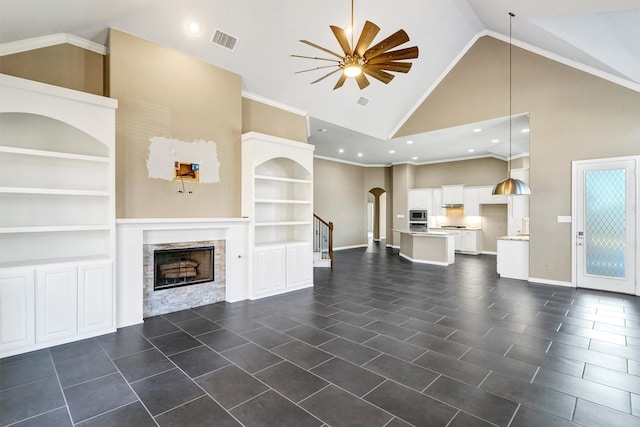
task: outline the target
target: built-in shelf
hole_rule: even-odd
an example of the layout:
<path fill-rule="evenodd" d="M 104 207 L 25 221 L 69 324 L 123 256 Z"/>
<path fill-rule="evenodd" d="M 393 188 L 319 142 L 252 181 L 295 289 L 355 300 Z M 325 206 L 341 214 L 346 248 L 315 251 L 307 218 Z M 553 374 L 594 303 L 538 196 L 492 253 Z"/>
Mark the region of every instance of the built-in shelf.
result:
<path fill-rule="evenodd" d="M 267 241 L 259 243 L 258 243 L 254 246 L 259 247 L 281 246 L 284 246 L 288 245 L 309 244 L 309 242 L 303 241 L 289 240 L 285 240 L 287 241 Z"/>
<path fill-rule="evenodd" d="M 309 221 L 273 221 L 271 222 L 256 222 L 255 225 L 256 227 L 277 226 L 301 225 L 309 225 L 312 223 Z"/>
<path fill-rule="evenodd" d="M 292 200 L 270 199 L 257 199 L 256 198 L 255 203 L 279 204 L 311 204 L 311 200 Z"/>
<path fill-rule="evenodd" d="M 255 180 L 259 180 L 277 181 L 284 182 L 298 183 L 305 184 L 312 184 L 311 180 L 282 177 L 277 176 L 259 175 L 255 175 Z"/>
<path fill-rule="evenodd" d="M 29 233 L 61 232 L 86 231 L 93 231 L 110 230 L 112 226 L 104 224 L 106 225 L 92 225 L 70 226 L 35 226 L 13 227 L 0 227 L 0 234 Z"/>
<path fill-rule="evenodd" d="M 105 254 L 106 255 L 99 255 L 79 257 L 50 258 L 13 262 L 6 262 L 0 263 L 0 269 L 9 268 L 41 267 L 54 266 L 64 264 L 79 264 L 91 262 L 110 262 L 111 260 L 110 256 Z"/>
<path fill-rule="evenodd" d="M 109 157 L 87 155 L 71 153 L 50 151 L 15 147 L 9 146 L 0 146 L 0 153 L 5 153 L 45 157 L 77 160 L 95 162 L 100 162 L 107 163 L 110 161 Z"/>
<path fill-rule="evenodd" d="M 108 197 L 112 194 L 108 191 L 92 190 L 60 189 L 48 188 L 35 188 L 13 187 L 0 187 L 0 193 L 13 194 L 30 194 L 53 195 L 76 196 L 95 196 Z"/>

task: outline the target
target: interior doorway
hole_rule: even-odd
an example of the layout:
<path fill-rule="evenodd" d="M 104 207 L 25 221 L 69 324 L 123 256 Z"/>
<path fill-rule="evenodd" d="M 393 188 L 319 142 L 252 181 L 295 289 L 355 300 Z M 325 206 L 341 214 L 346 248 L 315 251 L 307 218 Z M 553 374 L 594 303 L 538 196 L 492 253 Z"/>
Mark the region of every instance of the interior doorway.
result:
<path fill-rule="evenodd" d="M 368 203 L 368 212 L 370 211 L 372 239 L 375 241 L 379 241 L 386 238 L 387 230 L 387 194 L 382 188 L 374 188 L 368 191 L 368 196 L 370 203 Z"/>
<path fill-rule="evenodd" d="M 636 284 L 638 259 L 636 244 L 638 238 L 637 192 L 638 184 L 638 177 L 636 173 L 640 156 L 622 158 L 579 161 L 573 162 L 573 263 L 575 267 L 574 284 L 579 287 L 631 294 L 637 294 Z"/>

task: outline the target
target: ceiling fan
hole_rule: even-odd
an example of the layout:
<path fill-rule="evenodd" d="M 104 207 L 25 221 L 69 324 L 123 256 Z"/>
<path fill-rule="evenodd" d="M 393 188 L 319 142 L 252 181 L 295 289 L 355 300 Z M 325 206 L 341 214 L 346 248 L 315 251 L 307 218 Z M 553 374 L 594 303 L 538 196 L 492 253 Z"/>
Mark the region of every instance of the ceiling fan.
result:
<path fill-rule="evenodd" d="M 406 32 L 402 28 L 385 39 L 370 47 L 370 45 L 380 30 L 378 26 L 370 21 L 366 21 L 357 43 L 354 44 L 353 30 L 354 26 L 354 0 L 351 4 L 351 42 L 349 42 L 346 31 L 339 27 L 331 25 L 330 27 L 344 54 L 340 54 L 311 42 L 307 40 L 299 40 L 303 43 L 318 49 L 339 59 L 294 55 L 290 55 L 294 57 L 334 62 L 334 65 L 322 66 L 296 72 L 296 74 L 328 68 L 338 67 L 336 69 L 311 82 L 312 85 L 340 71 L 343 71 L 333 89 L 341 88 L 348 77 L 354 77 L 360 89 L 364 89 L 370 84 L 366 75 L 388 84 L 395 76 L 388 71 L 408 73 L 411 68 L 412 64 L 401 60 L 413 59 L 418 57 L 418 47 L 416 46 L 390 51 L 396 47 L 402 45 L 410 40 Z"/>

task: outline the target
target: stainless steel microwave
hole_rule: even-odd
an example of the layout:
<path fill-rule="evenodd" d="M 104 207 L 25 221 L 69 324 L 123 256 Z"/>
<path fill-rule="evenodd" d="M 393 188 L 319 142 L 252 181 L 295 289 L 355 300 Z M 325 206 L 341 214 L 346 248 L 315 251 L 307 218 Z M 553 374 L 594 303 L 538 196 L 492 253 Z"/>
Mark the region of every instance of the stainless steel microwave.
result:
<path fill-rule="evenodd" d="M 410 210 L 409 213 L 409 221 L 416 222 L 414 221 L 426 222 L 427 220 L 427 210 Z"/>

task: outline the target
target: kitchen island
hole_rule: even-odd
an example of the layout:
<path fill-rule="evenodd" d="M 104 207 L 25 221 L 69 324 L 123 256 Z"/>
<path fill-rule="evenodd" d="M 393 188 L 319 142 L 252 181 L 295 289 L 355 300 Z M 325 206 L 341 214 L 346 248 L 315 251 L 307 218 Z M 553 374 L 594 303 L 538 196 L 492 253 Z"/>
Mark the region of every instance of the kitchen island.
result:
<path fill-rule="evenodd" d="M 447 266 L 455 262 L 455 235 L 442 231 L 426 231 L 422 232 L 418 231 L 400 230 L 400 256 L 412 262 Z"/>

